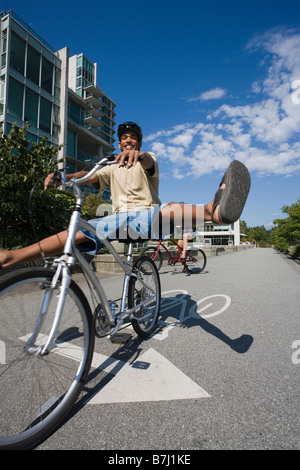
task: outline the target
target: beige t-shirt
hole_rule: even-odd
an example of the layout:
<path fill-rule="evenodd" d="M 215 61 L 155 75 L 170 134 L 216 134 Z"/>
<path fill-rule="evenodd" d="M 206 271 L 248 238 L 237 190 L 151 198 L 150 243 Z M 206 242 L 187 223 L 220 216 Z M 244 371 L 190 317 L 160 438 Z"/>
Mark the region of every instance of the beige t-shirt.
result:
<path fill-rule="evenodd" d="M 154 172 L 151 176 L 146 170 L 144 170 L 139 162 L 134 166 L 129 167 L 117 165 L 109 165 L 102 168 L 97 172 L 100 188 L 110 188 L 112 197 L 113 209 L 113 213 L 141 210 L 145 209 L 149 209 L 154 206 L 161 203 L 158 196 L 159 188 L 159 172 L 157 158 L 155 154 L 151 152 L 147 152 L 152 156 L 155 166 Z"/>

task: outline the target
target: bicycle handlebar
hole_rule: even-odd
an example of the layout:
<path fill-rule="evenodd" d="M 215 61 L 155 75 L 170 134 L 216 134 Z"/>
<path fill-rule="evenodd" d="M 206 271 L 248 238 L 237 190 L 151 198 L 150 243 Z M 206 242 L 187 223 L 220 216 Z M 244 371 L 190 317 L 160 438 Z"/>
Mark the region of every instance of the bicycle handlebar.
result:
<path fill-rule="evenodd" d="M 78 185 L 83 184 L 87 181 L 88 181 L 91 176 L 93 176 L 100 167 L 105 166 L 110 164 L 114 164 L 114 162 L 116 155 L 112 154 L 107 157 L 102 158 L 86 175 L 80 178 L 73 178 L 68 182 L 65 183 L 66 186 L 71 186 L 74 184 Z"/>
<path fill-rule="evenodd" d="M 71 186 L 74 184 L 79 185 L 83 184 L 87 181 L 88 181 L 90 177 L 94 175 L 94 174 L 100 167 L 108 165 L 115 164 L 115 159 L 117 155 L 113 154 L 110 155 L 102 158 L 86 175 L 80 178 L 73 178 L 68 182 L 65 181 L 65 176 L 63 172 L 56 170 L 54 174 L 52 181 L 58 185 L 64 184 L 66 186 Z M 138 158 L 139 163 L 140 161 L 141 163 L 144 159 L 143 155 Z"/>

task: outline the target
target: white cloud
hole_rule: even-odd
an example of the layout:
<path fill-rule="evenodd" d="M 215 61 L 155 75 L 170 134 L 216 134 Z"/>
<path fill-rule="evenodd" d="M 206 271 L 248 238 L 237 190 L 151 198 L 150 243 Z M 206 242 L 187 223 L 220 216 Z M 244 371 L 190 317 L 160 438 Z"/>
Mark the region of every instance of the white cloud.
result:
<path fill-rule="evenodd" d="M 192 97 L 187 99 L 188 102 L 202 101 L 213 100 L 223 98 L 226 94 L 226 90 L 221 88 L 215 88 L 202 93 L 202 94 L 196 97 Z"/>
<path fill-rule="evenodd" d="M 145 139 L 151 143 L 152 149 L 172 163 L 174 176 L 193 175 L 197 177 L 213 172 L 225 169 L 230 161 L 235 158 L 244 162 L 250 170 L 254 170 L 261 174 L 280 174 L 288 176 L 296 172 L 300 172 L 300 103 L 293 98 L 293 82 L 300 79 L 300 32 L 295 30 L 277 29 L 253 38 L 247 45 L 246 49 L 251 52 L 261 50 L 264 55 L 264 78 L 255 81 L 247 92 L 256 93 L 256 101 L 236 106 L 224 104 L 208 116 L 205 122 L 179 124 L 170 129 L 161 131 Z M 189 101 L 202 101 L 210 99 L 218 99 L 227 95 L 223 88 L 216 88 L 203 93 L 196 98 L 190 98 Z M 179 173 L 177 164 L 181 167 Z"/>

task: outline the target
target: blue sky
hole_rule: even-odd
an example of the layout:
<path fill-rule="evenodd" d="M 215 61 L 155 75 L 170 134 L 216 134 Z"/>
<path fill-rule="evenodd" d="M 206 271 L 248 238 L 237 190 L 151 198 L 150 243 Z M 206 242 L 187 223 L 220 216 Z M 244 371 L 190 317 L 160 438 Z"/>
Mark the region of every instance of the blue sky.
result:
<path fill-rule="evenodd" d="M 236 0 L 220 1 L 185 0 L 117 1 L 105 0 L 86 5 L 81 1 L 50 1 L 46 12 L 40 1 L 0 0 L 0 11 L 11 9 L 57 49 L 69 46 L 70 55 L 82 52 L 91 60 L 98 63 L 98 84 L 117 104 L 117 125 L 126 120 L 136 120 L 144 129 L 143 149 L 156 152 L 160 163 L 160 197 L 163 202 L 182 201 L 189 203 L 205 203 L 211 200 L 230 161 L 235 158 L 245 162 L 251 174 L 252 187 L 241 219 L 251 226 L 263 225 L 270 228 L 274 219 L 284 217 L 280 207 L 296 202 L 300 195 L 300 2 L 292 0 Z"/>

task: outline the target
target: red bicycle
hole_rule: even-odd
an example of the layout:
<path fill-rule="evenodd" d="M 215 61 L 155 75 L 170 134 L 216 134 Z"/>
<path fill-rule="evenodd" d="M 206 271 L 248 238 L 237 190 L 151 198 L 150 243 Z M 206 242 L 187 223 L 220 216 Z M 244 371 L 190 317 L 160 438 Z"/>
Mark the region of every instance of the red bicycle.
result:
<path fill-rule="evenodd" d="M 169 239 L 165 241 L 171 242 L 171 243 L 176 246 L 176 254 L 174 257 L 172 254 L 164 244 L 161 239 L 156 246 L 148 246 L 142 251 L 141 256 L 147 256 L 151 258 L 154 262 L 158 270 L 160 269 L 163 263 L 163 254 L 160 248 L 164 249 L 168 256 L 168 265 L 174 266 L 177 263 L 184 264 L 184 269 L 191 273 L 199 273 L 203 271 L 206 265 L 207 259 L 205 253 L 202 249 L 198 249 L 198 256 L 191 255 L 191 250 L 187 250 L 185 258 L 181 258 L 182 249 L 173 239 Z"/>

